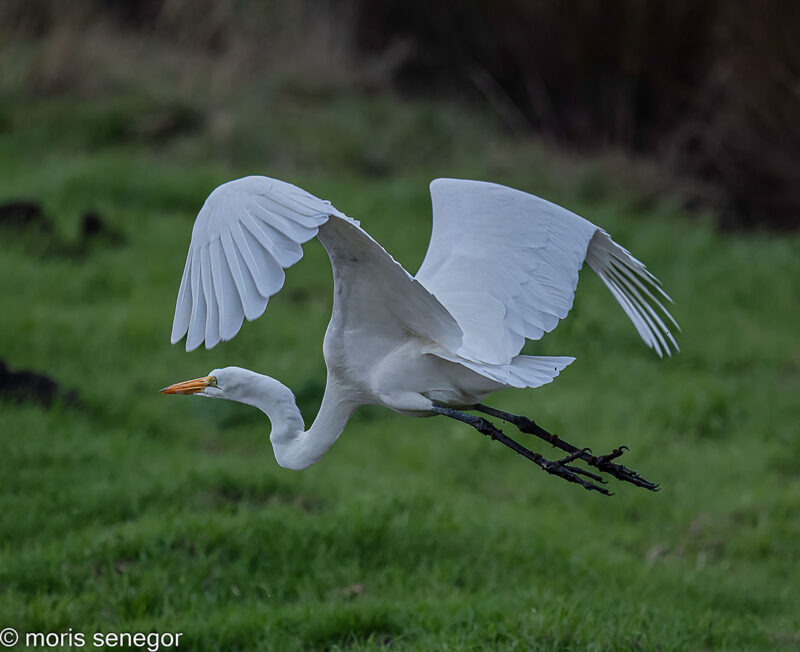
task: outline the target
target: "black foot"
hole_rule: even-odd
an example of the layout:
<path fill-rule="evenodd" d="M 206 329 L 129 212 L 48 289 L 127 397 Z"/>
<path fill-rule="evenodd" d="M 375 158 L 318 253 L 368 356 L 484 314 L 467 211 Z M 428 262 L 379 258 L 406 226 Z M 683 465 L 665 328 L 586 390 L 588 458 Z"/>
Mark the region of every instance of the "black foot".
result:
<path fill-rule="evenodd" d="M 659 491 L 658 485 L 643 478 L 636 472 L 612 461 L 621 456 L 628 447 L 622 445 L 606 455 L 594 456 L 588 448 L 580 449 L 543 429 L 533 421 L 523 416 L 510 414 L 482 404 L 473 407 L 476 410 L 511 423 L 524 433 L 533 435 L 568 453 L 567 459 L 571 461 L 579 459 L 602 472 L 606 473 L 619 480 L 653 491 Z"/>
<path fill-rule="evenodd" d="M 552 461 L 520 445 L 487 420 L 483 418 L 443 406 L 434 406 L 433 411 L 468 424 L 475 428 L 480 432 L 494 440 L 502 443 L 521 455 L 532 461 L 548 473 L 560 477 L 565 480 L 579 485 L 588 490 L 597 491 L 605 495 L 614 495 L 610 491 L 590 481 L 586 480 L 582 476 L 587 477 L 596 482 L 605 483 L 600 476 L 568 464 L 580 456 L 571 454 L 560 460 Z"/>

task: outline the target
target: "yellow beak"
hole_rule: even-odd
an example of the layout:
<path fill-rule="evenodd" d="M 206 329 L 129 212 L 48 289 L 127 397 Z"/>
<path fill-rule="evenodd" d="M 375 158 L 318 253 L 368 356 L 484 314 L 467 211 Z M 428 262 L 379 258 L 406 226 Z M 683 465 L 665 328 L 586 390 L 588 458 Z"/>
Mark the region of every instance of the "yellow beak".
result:
<path fill-rule="evenodd" d="M 203 390 L 213 383 L 210 376 L 193 379 L 171 385 L 159 391 L 163 394 L 193 394 Z"/>

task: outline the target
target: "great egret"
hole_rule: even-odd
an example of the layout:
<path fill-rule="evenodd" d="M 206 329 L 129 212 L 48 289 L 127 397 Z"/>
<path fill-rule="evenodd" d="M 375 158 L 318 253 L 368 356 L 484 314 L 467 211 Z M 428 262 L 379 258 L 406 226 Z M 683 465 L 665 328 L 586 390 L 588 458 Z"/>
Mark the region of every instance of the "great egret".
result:
<path fill-rule="evenodd" d="M 571 308 L 579 271 L 585 261 L 598 274 L 646 342 L 660 357 L 678 346 L 656 307 L 677 327 L 658 296 L 669 299 L 654 276 L 604 230 L 565 209 L 530 194 L 493 183 L 439 178 L 430 183 L 434 223 L 427 254 L 416 276 L 412 276 L 358 225 L 330 204 L 289 183 L 260 176 L 250 176 L 220 185 L 209 195 L 196 220 L 178 295 L 171 338 L 173 344 L 186 335 L 187 352 L 204 342 L 207 349 L 236 336 L 244 320 L 257 319 L 284 283 L 284 270 L 302 258 L 301 244 L 317 236 L 330 257 L 334 279 L 333 313 L 322 344 L 328 379 L 319 413 L 307 431 L 291 390 L 277 380 L 239 367 L 216 368 L 206 376 L 166 387 L 162 392 L 229 399 L 260 408 L 272 423 L 270 438 L 278 465 L 300 470 L 318 461 L 342 433 L 353 410 L 363 404 L 377 404 L 409 416 L 444 415 L 466 423 L 536 463 L 547 472 L 608 495 L 601 476 L 572 464 L 579 459 L 615 477 L 652 490 L 657 486 L 611 460 L 622 454 L 624 446 L 603 457 L 575 447 L 538 427 L 533 421 L 480 404 L 489 393 L 507 387 L 537 387 L 552 381 L 575 358 L 519 355 L 526 339 L 538 339 L 552 330 Z M 463 411 L 474 410 L 505 420 L 567 452 L 566 458 L 550 461 L 517 443 L 486 419 Z"/>

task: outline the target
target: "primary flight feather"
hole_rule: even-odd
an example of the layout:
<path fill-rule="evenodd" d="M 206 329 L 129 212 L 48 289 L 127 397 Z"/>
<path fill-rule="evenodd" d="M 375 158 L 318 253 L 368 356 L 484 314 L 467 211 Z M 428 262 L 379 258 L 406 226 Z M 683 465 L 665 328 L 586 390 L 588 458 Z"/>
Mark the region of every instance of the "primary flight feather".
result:
<path fill-rule="evenodd" d="M 618 478 L 651 489 L 656 486 L 613 461 L 623 450 L 599 457 L 562 441 L 523 417 L 502 413 L 480 403 L 490 392 L 507 387 L 536 387 L 552 381 L 575 358 L 519 355 L 526 339 L 538 339 L 555 328 L 571 309 L 579 271 L 585 261 L 598 274 L 646 342 L 660 357 L 678 348 L 670 329 L 678 326 L 663 304 L 669 299 L 654 276 L 601 228 L 567 210 L 528 193 L 487 182 L 438 178 L 432 182 L 433 228 L 427 254 L 415 277 L 411 275 L 353 220 L 326 202 L 291 184 L 267 177 L 251 176 L 222 184 L 209 195 L 195 222 L 177 300 L 171 342 L 186 338 L 186 349 L 211 348 L 235 336 L 245 319 L 254 320 L 265 311 L 269 298 L 283 287 L 284 270 L 302 258 L 302 244 L 317 236 L 330 257 L 334 278 L 333 314 L 322 346 L 328 374 L 321 410 L 307 432 L 291 391 L 273 378 L 235 367 L 214 370 L 207 376 L 164 388 L 163 393 L 188 393 L 240 401 L 262 409 L 272 422 L 271 440 L 278 464 L 300 470 L 319 460 L 342 432 L 352 411 L 361 404 L 377 404 L 414 417 L 442 414 L 465 422 L 514 449 L 550 473 L 604 493 L 601 476 L 573 465 L 579 459 Z M 485 418 L 465 413 L 464 408 L 499 417 L 569 453 L 563 460 L 549 461 L 515 442 Z"/>

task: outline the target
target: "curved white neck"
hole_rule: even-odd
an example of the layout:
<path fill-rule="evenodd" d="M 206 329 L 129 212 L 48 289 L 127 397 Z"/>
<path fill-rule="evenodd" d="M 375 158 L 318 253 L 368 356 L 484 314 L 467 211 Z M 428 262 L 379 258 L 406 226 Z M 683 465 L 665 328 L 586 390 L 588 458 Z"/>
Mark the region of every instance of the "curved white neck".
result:
<path fill-rule="evenodd" d="M 319 411 L 311 427 L 306 432 L 302 416 L 296 404 L 295 398 L 290 389 L 275 379 L 259 374 L 253 373 L 254 378 L 249 395 L 238 400 L 258 408 L 266 414 L 272 425 L 270 439 L 277 462 L 282 467 L 297 470 L 303 469 L 318 461 L 326 453 L 342 432 L 357 403 L 346 399 L 333 385 L 327 384 Z"/>

